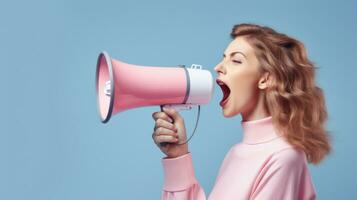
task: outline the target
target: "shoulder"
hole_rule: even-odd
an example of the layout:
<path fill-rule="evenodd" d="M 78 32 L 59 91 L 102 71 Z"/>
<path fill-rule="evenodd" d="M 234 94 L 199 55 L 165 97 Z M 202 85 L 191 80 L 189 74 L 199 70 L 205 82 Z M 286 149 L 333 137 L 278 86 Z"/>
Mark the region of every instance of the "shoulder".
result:
<path fill-rule="evenodd" d="M 288 148 L 281 149 L 275 152 L 268 157 L 263 164 L 260 170 L 258 180 L 266 180 L 264 181 L 273 180 L 280 180 L 289 181 L 287 180 L 293 181 L 298 180 L 305 170 L 306 166 L 305 153 L 301 150 L 297 149 L 293 147 L 286 147 Z"/>
<path fill-rule="evenodd" d="M 257 177 L 254 183 L 253 190 L 254 191 L 252 195 L 253 199 L 316 199 L 314 188 L 306 166 L 305 154 L 303 151 L 293 147 L 281 149 L 275 152 L 267 159 Z"/>
<path fill-rule="evenodd" d="M 277 166 L 280 167 L 292 169 L 295 168 L 301 168 L 305 166 L 306 162 L 306 156 L 304 151 L 296 148 L 294 147 L 288 147 L 281 149 L 273 153 L 272 154 L 269 160 Z"/>

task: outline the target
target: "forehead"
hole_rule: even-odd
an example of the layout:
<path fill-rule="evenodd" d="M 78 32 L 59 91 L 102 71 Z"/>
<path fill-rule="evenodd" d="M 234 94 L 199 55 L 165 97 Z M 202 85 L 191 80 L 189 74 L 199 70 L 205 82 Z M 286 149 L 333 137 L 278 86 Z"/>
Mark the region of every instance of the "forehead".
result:
<path fill-rule="evenodd" d="M 229 43 L 225 51 L 225 54 L 228 55 L 232 52 L 239 51 L 243 53 L 248 57 L 252 54 L 254 53 L 254 49 L 251 46 L 246 40 L 244 37 L 237 37 Z"/>

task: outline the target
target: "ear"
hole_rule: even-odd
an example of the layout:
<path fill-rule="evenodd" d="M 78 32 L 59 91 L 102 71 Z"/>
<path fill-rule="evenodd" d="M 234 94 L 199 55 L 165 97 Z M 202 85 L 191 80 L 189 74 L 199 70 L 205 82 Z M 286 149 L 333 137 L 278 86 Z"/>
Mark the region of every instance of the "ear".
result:
<path fill-rule="evenodd" d="M 264 72 L 260 79 L 258 83 L 258 88 L 264 90 L 262 89 L 266 89 L 268 87 L 270 79 L 269 72 Z"/>

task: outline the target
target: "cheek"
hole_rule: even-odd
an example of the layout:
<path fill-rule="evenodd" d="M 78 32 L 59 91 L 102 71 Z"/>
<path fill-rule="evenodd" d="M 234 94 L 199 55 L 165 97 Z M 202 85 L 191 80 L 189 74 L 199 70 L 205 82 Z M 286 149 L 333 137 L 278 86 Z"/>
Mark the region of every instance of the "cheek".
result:
<path fill-rule="evenodd" d="M 249 106 L 249 104 L 254 102 L 254 99 L 256 99 L 258 90 L 257 85 L 257 80 L 255 74 L 243 73 L 239 74 L 237 74 L 233 79 L 233 83 L 231 88 L 231 92 L 234 104 L 236 109 L 241 110 L 245 108 L 243 107 Z"/>

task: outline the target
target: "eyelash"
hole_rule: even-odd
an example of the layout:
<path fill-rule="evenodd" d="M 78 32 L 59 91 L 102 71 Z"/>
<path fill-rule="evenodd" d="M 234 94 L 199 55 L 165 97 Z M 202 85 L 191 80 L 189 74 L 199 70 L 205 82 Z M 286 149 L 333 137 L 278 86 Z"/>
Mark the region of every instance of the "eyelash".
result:
<path fill-rule="evenodd" d="M 237 60 L 233 60 L 234 63 L 238 63 L 241 64 L 242 62 Z"/>

